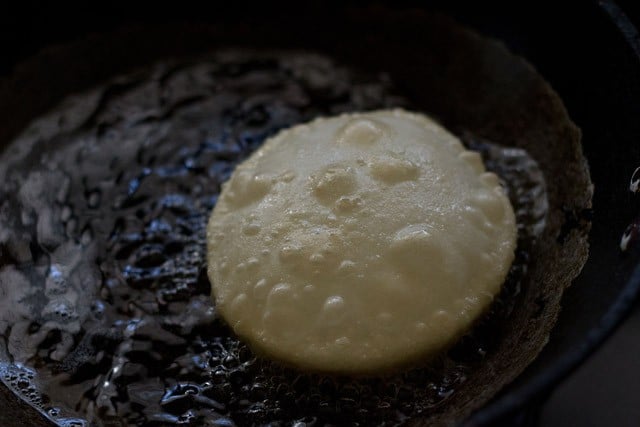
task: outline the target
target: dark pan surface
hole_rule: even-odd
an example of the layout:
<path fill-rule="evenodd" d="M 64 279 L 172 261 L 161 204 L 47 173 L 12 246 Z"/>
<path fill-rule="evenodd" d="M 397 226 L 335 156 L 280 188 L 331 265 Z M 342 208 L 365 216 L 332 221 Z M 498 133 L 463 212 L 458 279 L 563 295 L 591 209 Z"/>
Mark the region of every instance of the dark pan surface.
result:
<path fill-rule="evenodd" d="M 554 14 L 542 13 L 537 8 L 516 10 L 502 9 L 500 13 L 485 14 L 469 11 L 453 14 L 485 33 L 495 35 L 508 41 L 511 47 L 531 60 L 559 91 L 574 119 L 584 131 L 585 152 L 589 159 L 596 188 L 593 231 L 591 235 L 592 256 L 584 272 L 565 296 L 562 315 L 546 349 L 520 380 L 484 411 L 479 412 L 474 422 L 485 422 L 520 404 L 534 392 L 551 384 L 586 354 L 617 321 L 635 292 L 638 280 L 631 275 L 636 259 L 633 254 L 621 258 L 617 250 L 618 238 L 637 210 L 627 190 L 628 181 L 639 157 L 637 141 L 638 129 L 634 119 L 634 106 L 638 99 L 637 62 L 614 27 L 597 7 L 586 7 L 578 19 L 571 19 L 576 28 L 567 35 L 565 30 L 568 17 L 574 17 L 570 11 L 554 10 Z M 39 97 L 43 109 L 64 94 L 65 88 L 58 92 Z M 91 83 L 88 76 L 84 82 L 81 75 L 67 87 Z M 25 124 L 16 119 L 14 130 L 9 126 L 3 128 L 2 132 L 13 132 Z M 104 77 L 115 71 L 105 62 Z M 535 24 L 526 24 L 532 16 L 540 18 Z M 144 52 L 131 61 L 145 61 Z M 24 112 L 24 121 L 37 111 Z M 62 72 L 58 80 L 64 83 L 65 77 Z M 538 24 L 544 19 L 544 29 Z M 601 322 L 603 313 L 609 313 Z M 621 78 L 610 79 L 615 74 Z M 117 64 L 124 67 L 132 64 Z"/>

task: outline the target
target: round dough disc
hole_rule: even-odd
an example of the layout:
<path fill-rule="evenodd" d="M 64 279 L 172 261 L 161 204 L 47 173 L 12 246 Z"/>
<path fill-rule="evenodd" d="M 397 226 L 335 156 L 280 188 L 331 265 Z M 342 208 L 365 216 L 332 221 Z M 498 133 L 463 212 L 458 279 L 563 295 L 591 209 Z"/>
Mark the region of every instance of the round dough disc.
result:
<path fill-rule="evenodd" d="M 322 118 L 280 132 L 238 167 L 224 187 L 207 226 L 208 272 L 219 313 L 254 350 L 305 369 L 338 373 L 375 373 L 434 355 L 469 329 L 499 291 L 514 257 L 516 230 L 514 212 L 495 174 L 486 172 L 479 154 L 464 149 L 459 140 L 428 117 L 397 109 Z"/>

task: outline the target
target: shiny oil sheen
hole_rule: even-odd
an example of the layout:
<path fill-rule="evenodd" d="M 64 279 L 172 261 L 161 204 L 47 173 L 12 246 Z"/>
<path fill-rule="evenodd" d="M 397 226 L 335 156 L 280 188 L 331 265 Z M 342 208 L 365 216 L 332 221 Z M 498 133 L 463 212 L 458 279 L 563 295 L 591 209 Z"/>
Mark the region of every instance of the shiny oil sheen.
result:
<path fill-rule="evenodd" d="M 367 76 L 336 65 L 324 57 L 305 54 L 255 54 L 231 51 L 191 62 L 167 63 L 114 80 L 96 90 L 68 99 L 55 111 L 33 123 L 3 154 L 0 170 L 0 378 L 8 386 L 60 425 L 137 426 L 192 425 L 222 426 L 271 423 L 321 425 L 332 423 L 397 424 L 438 409 L 474 371 L 494 346 L 517 298 L 528 260 L 528 249 L 544 225 L 546 202 L 542 174 L 523 150 L 506 149 L 467 137 L 468 146 L 484 155 L 486 166 L 504 179 L 517 217 L 519 237 L 517 256 L 502 293 L 482 321 L 444 356 L 428 365 L 386 378 L 353 379 L 300 373 L 258 358 L 230 332 L 211 305 L 205 263 L 205 226 L 223 183 L 239 163 L 278 130 L 323 115 L 409 105 L 405 99 L 395 95 L 386 76 Z"/>

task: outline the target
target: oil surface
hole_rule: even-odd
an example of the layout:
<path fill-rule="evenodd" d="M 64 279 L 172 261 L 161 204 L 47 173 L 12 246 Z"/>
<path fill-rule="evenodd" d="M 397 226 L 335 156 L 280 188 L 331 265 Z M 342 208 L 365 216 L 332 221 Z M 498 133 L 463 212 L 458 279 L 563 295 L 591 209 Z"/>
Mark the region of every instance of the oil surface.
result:
<path fill-rule="evenodd" d="M 323 115 L 409 105 L 405 99 L 395 95 L 386 76 L 366 76 L 336 65 L 324 57 L 306 54 L 255 54 L 231 51 L 194 62 L 165 64 L 117 79 L 96 90 L 68 100 L 57 111 L 39 120 L 5 151 L 0 168 L 0 379 L 62 426 L 136 426 L 194 425 L 220 426 L 262 424 L 303 426 L 348 423 L 363 425 L 397 425 L 421 414 L 437 411 L 492 350 L 515 302 L 528 260 L 528 249 L 544 226 L 546 199 L 541 172 L 523 150 L 505 149 L 467 136 L 467 146 L 482 153 L 488 168 L 503 178 L 517 215 L 519 236 L 517 256 L 501 295 L 478 325 L 444 356 L 426 366 L 384 378 L 350 379 L 299 373 L 255 357 L 215 314 L 206 273 L 205 226 L 222 184 L 241 161 L 277 130 Z"/>

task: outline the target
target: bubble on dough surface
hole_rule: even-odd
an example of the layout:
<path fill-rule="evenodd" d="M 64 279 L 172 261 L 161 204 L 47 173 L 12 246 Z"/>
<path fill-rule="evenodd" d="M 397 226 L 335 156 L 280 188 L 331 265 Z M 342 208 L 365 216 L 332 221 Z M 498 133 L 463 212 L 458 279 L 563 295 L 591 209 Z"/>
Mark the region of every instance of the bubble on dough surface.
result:
<path fill-rule="evenodd" d="M 466 331 L 485 310 L 501 288 L 511 264 L 517 240 L 514 212 L 495 175 L 486 171 L 479 154 L 464 149 L 457 138 L 426 116 L 395 109 L 318 119 L 280 132 L 237 168 L 225 187 L 209 222 L 209 236 L 217 236 L 208 243 L 208 269 L 213 296 L 222 316 L 255 350 L 307 370 L 344 373 L 374 373 L 434 355 Z"/>

